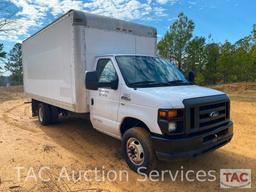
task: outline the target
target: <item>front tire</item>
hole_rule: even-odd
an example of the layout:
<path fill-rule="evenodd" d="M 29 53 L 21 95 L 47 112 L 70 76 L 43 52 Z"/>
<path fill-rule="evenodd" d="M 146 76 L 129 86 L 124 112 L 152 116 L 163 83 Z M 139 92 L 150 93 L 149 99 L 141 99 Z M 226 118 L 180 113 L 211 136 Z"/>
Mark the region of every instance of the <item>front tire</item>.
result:
<path fill-rule="evenodd" d="M 133 127 L 135 128 L 128 129 L 124 134 L 122 140 L 122 147 L 123 155 L 129 167 L 134 171 L 140 173 L 145 173 L 147 174 L 156 167 L 156 158 L 151 141 L 150 137 L 150 133 L 144 129 L 140 127 Z"/>

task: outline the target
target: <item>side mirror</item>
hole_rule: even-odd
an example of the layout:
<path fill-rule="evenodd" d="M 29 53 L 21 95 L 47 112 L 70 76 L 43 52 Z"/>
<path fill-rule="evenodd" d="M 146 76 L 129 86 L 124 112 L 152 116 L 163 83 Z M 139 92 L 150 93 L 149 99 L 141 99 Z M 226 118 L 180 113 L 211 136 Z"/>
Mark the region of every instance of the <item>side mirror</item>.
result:
<path fill-rule="evenodd" d="M 86 89 L 93 90 L 98 90 L 98 83 L 97 72 L 95 71 L 91 71 L 93 72 L 87 72 L 85 77 L 85 81 Z"/>
<path fill-rule="evenodd" d="M 116 90 L 118 89 L 118 78 L 115 80 L 111 81 L 111 86 L 110 84 L 111 89 Z"/>
<path fill-rule="evenodd" d="M 195 77 L 194 72 L 190 71 L 188 75 L 188 81 L 192 82 L 193 83 L 194 83 L 194 79 Z"/>

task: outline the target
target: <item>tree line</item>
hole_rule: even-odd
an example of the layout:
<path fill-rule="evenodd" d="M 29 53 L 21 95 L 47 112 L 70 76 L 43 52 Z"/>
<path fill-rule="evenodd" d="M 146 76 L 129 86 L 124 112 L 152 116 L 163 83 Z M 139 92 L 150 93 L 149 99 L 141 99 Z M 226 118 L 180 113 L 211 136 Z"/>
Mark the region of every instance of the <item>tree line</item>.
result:
<path fill-rule="evenodd" d="M 193 33 L 195 26 L 194 22 L 182 13 L 180 13 L 177 19 L 170 27 L 161 40 L 159 41 L 157 46 L 158 50 L 158 54 L 162 57 L 169 59 L 175 62 L 180 69 L 186 74 L 192 70 L 195 74 L 195 82 L 199 84 L 208 85 L 225 83 L 256 81 L 256 25 L 253 26 L 251 33 L 247 36 L 239 40 L 233 44 L 227 41 L 223 43 L 214 43 L 210 35 L 207 39 L 204 37 L 193 37 Z"/>

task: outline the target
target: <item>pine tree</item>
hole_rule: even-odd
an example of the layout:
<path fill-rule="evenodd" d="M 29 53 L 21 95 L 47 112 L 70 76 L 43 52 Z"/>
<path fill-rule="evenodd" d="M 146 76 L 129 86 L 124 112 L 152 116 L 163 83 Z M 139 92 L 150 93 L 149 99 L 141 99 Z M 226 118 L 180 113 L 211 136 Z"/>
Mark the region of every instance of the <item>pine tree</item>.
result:
<path fill-rule="evenodd" d="M 11 79 L 13 84 L 22 84 L 23 77 L 22 60 L 22 54 L 21 45 L 20 43 L 16 43 L 12 49 L 10 51 L 7 57 L 7 61 L 5 65 L 5 69 L 11 73 Z"/>
<path fill-rule="evenodd" d="M 170 30 L 166 33 L 163 39 L 159 41 L 158 47 L 160 55 L 176 61 L 179 68 L 182 69 L 184 62 L 184 61 L 186 54 L 186 48 L 189 42 L 192 37 L 192 33 L 194 29 L 194 25 L 193 21 L 188 19 L 184 14 L 185 13 L 180 13 L 177 20 L 170 26 Z"/>

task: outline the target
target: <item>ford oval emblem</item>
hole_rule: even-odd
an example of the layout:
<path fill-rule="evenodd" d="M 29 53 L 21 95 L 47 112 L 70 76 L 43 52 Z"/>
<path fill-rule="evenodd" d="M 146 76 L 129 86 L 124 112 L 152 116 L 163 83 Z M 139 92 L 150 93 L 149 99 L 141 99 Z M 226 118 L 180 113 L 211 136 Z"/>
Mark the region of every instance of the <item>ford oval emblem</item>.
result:
<path fill-rule="evenodd" d="M 213 118 L 219 116 L 219 112 L 218 111 L 214 111 L 210 113 L 209 116 L 209 117 Z"/>

